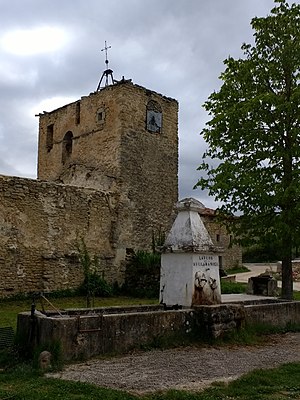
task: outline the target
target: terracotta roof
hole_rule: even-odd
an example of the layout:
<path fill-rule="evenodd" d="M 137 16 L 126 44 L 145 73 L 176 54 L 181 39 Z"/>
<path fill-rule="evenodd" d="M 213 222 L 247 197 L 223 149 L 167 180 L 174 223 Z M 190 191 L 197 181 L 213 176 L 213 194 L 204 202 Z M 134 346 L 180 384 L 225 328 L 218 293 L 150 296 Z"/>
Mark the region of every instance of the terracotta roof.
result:
<path fill-rule="evenodd" d="M 201 214 L 199 215 L 215 216 L 216 214 L 216 210 L 208 208 L 205 208 L 199 212 Z"/>

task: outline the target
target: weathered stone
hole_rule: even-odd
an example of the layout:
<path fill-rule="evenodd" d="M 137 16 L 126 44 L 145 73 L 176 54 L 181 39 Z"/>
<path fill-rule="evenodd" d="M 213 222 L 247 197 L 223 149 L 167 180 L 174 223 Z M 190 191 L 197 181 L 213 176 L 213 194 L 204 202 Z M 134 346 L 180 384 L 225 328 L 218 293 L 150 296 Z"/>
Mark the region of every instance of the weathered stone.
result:
<path fill-rule="evenodd" d="M 247 293 L 250 294 L 269 296 L 277 296 L 278 294 L 278 290 L 277 281 L 271 276 L 265 273 L 258 276 L 249 278 L 248 283 L 247 289 Z"/>
<path fill-rule="evenodd" d="M 39 368 L 44 371 L 49 369 L 51 367 L 51 363 L 52 355 L 49 351 L 42 351 L 39 356 L 38 363 L 39 361 Z"/>
<path fill-rule="evenodd" d="M 226 227 L 222 225 L 216 221 L 217 218 L 215 210 L 205 208 L 201 210 L 200 209 L 199 213 L 204 224 L 215 246 L 223 248 L 223 252 L 219 257 L 219 262 L 220 268 L 225 270 L 242 264 L 242 247 L 232 242 L 233 242 L 233 236 L 228 233 Z"/>

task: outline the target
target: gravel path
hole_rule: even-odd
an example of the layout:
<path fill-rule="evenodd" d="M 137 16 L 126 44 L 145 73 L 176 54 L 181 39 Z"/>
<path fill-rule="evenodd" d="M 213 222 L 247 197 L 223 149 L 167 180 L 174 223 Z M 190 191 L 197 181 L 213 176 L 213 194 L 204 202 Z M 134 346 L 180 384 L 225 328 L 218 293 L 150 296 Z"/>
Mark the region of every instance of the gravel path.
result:
<path fill-rule="evenodd" d="M 287 333 L 287 334 L 270 336 L 267 344 L 256 346 L 219 346 L 193 347 L 164 350 L 154 350 L 147 352 L 140 352 L 108 359 L 98 359 L 78 364 L 68 365 L 63 372 L 47 375 L 52 377 L 92 383 L 104 387 L 125 390 L 132 393 L 141 394 L 159 390 L 177 389 L 198 390 L 208 386 L 213 381 L 226 381 L 234 379 L 247 372 L 259 368 L 272 368 L 284 363 L 300 361 L 300 333 Z"/>

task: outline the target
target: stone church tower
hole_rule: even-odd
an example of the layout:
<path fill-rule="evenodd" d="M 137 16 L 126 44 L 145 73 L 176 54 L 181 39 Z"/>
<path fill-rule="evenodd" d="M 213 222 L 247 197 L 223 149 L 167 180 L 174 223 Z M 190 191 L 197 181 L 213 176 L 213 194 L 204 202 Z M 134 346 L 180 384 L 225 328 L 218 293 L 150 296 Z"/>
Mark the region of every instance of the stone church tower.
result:
<path fill-rule="evenodd" d="M 178 105 L 177 101 L 141 87 L 124 79 L 53 111 L 40 114 L 38 158 L 38 179 L 80 187 L 91 188 L 108 194 L 112 193 L 118 197 L 114 225 L 111 234 L 120 259 L 125 259 L 127 249 L 150 248 L 151 244 L 152 232 L 161 229 L 165 231 L 170 230 L 173 206 L 178 199 Z"/>

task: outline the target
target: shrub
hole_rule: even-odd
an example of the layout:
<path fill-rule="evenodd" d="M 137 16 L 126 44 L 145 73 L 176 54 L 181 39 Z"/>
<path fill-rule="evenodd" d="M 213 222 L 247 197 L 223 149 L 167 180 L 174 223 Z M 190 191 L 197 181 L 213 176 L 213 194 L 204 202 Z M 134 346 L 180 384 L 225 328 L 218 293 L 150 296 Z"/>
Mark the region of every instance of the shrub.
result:
<path fill-rule="evenodd" d="M 89 276 L 85 276 L 83 283 L 79 287 L 78 291 L 80 295 L 87 295 L 88 291 L 92 296 L 105 297 L 111 297 L 113 294 L 113 289 L 111 285 L 107 283 L 105 279 L 100 276 L 97 272 L 92 272 Z"/>
<path fill-rule="evenodd" d="M 161 255 L 158 253 L 151 253 L 144 251 L 137 251 L 137 253 L 133 255 L 131 261 L 127 264 L 125 276 L 125 283 L 123 286 L 123 291 L 127 294 L 138 297 L 158 298 L 159 293 L 160 273 L 160 265 Z"/>
<path fill-rule="evenodd" d="M 269 244 L 267 245 L 257 245 L 247 248 L 243 251 L 243 262 L 274 262 L 281 258 L 281 256 L 279 252 L 277 247 L 273 244 Z"/>
<path fill-rule="evenodd" d="M 105 297 L 112 296 L 113 292 L 112 286 L 107 283 L 104 278 L 99 275 L 99 258 L 95 254 L 92 258 L 89 253 L 86 244 L 82 238 L 77 246 L 79 256 L 79 260 L 81 264 L 83 270 L 84 276 L 84 280 L 82 284 L 79 289 L 79 293 L 84 294 L 87 300 L 87 308 L 91 307 L 91 302 L 95 303 L 94 302 L 94 296 L 101 296 Z"/>

